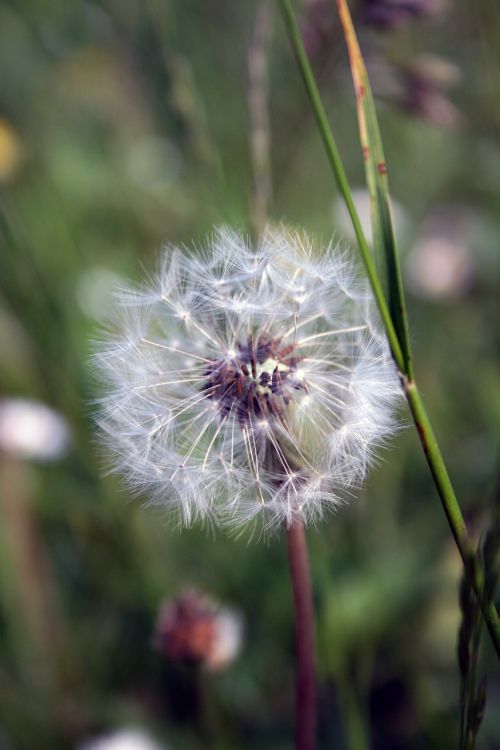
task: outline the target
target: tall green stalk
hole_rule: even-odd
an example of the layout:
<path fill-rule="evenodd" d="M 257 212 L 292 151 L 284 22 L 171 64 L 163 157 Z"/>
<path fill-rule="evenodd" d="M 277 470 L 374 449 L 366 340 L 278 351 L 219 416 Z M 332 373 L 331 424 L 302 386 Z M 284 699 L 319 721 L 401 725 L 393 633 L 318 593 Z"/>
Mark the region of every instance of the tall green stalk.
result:
<path fill-rule="evenodd" d="M 361 224 L 352 196 L 347 178 L 336 143 L 334 139 L 315 79 L 304 48 L 292 8 L 288 0 L 278 0 L 281 8 L 298 65 L 325 148 L 330 165 L 350 216 L 364 265 L 371 284 L 376 302 L 387 333 L 393 356 L 400 370 L 404 372 L 404 360 L 402 351 L 386 300 L 371 251 L 363 232 Z"/>
<path fill-rule="evenodd" d="M 278 0 L 290 40 L 318 128 L 326 150 L 328 160 L 350 216 L 362 258 L 387 335 L 393 356 L 401 375 L 408 404 L 435 484 L 456 544 L 468 576 L 478 598 L 486 624 L 497 653 L 500 659 L 500 621 L 494 603 L 484 597 L 484 574 L 472 543 L 442 455 L 415 380 L 408 368 L 376 268 L 372 254 L 363 232 L 342 162 L 301 37 L 290 0 Z"/>
<path fill-rule="evenodd" d="M 389 311 L 401 346 L 404 359 L 403 371 L 411 378 L 413 377 L 412 356 L 404 291 L 398 251 L 396 245 L 396 236 L 391 211 L 388 173 L 373 95 L 361 50 L 346 0 L 336 0 L 348 52 L 356 99 L 360 144 L 363 157 L 367 187 L 369 193 L 374 253 L 385 260 L 386 284 Z"/>
<path fill-rule="evenodd" d="M 432 475 L 444 509 L 457 547 L 460 553 L 468 578 L 476 593 L 484 618 L 497 653 L 500 659 L 500 622 L 496 608 L 493 602 L 486 597 L 484 591 L 484 573 L 471 540 L 442 455 L 419 391 L 415 381 L 405 380 L 405 393 L 416 428 Z"/>

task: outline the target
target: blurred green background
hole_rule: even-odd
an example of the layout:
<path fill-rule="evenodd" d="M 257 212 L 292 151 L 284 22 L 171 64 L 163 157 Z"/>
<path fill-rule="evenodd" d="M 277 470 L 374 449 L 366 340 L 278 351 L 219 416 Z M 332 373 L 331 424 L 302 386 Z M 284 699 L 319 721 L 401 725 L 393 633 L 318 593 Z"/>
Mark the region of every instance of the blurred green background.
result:
<path fill-rule="evenodd" d="M 162 748 L 290 748 L 293 722 L 293 625 L 284 539 L 250 544 L 196 528 L 174 534 L 162 514 L 128 497 L 116 477 L 103 476 L 91 415 L 97 388 L 88 361 L 117 284 L 153 267 L 162 243 L 199 241 L 213 224 L 224 223 L 255 231 L 265 216 L 303 226 L 324 237 L 350 235 L 275 4 L 226 0 L 46 0 L 0 1 L 0 746 L 1 750 L 60 750 L 120 727 L 143 728 Z M 351 4 L 379 107 L 402 255 L 418 375 L 467 519 L 478 537 L 499 489 L 495 479 L 500 411 L 497 347 L 500 291 L 500 10 L 496 0 L 391 3 L 386 1 Z M 456 748 L 460 695 L 457 662 L 459 560 L 413 429 L 409 425 L 386 451 L 359 498 L 309 535 L 316 604 L 320 693 L 320 748 Z M 160 603 L 193 587 L 237 611 L 244 624 L 240 655 L 217 673 L 176 663 L 152 645 Z M 364 188 L 355 111 L 345 49 L 332 0 L 305 0 L 297 5 L 304 35 L 353 187 Z M 488 705 L 477 747 L 498 748 L 500 679 L 486 638 L 481 671 L 488 675 Z M 28 418 L 5 418 L 17 396 L 42 402 L 64 417 L 72 441 L 42 460 L 55 437 L 27 403 Z M 358 193 L 361 213 L 366 213 L 366 198 Z"/>

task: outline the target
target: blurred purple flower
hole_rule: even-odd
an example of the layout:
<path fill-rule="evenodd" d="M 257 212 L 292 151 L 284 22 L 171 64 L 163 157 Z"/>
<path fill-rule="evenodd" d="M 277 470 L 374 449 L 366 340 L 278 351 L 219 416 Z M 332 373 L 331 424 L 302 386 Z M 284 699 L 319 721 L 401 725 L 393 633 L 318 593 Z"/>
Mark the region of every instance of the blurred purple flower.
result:
<path fill-rule="evenodd" d="M 305 48 L 307 52 L 311 57 L 318 57 L 326 47 L 331 47 L 333 38 L 333 34 L 336 24 L 336 17 L 331 0 L 303 0 L 302 7 L 301 28 L 301 32 Z"/>
<path fill-rule="evenodd" d="M 418 55 L 409 63 L 397 64 L 391 63 L 379 55 L 368 58 L 367 63 L 370 78 L 376 97 L 395 105 L 405 112 L 421 119 L 429 124 L 444 128 L 455 128 L 463 122 L 463 114 L 449 99 L 446 92 L 460 81 L 461 73 L 459 68 L 453 63 L 445 59 L 429 54 Z"/>
<path fill-rule="evenodd" d="M 457 127 L 462 122 L 463 116 L 453 103 L 449 100 L 444 92 L 460 80 L 460 71 L 457 66 L 444 59 L 431 55 L 422 55 L 411 64 L 401 69 L 401 73 L 403 93 L 400 102 L 401 107 L 407 111 L 419 117 L 430 124 L 445 128 Z"/>
<path fill-rule="evenodd" d="M 363 22 L 367 25 L 374 26 L 383 29 L 391 29 L 399 27 L 409 22 L 423 18 L 434 17 L 440 14 L 444 9 L 446 4 L 445 0 L 363 0 L 361 6 L 361 11 Z"/>
<path fill-rule="evenodd" d="M 157 621 L 154 641 L 156 648 L 173 661 L 199 665 L 211 671 L 218 671 L 228 666 L 237 655 L 241 647 L 242 637 L 242 618 L 232 610 L 218 605 L 209 597 L 191 589 L 172 599 L 166 600 L 161 606 Z"/>

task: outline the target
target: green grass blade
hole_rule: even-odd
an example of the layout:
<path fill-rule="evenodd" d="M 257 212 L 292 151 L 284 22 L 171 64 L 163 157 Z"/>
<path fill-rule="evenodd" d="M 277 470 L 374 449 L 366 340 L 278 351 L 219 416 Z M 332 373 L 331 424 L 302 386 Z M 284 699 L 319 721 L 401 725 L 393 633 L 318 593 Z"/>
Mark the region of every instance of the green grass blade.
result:
<path fill-rule="evenodd" d="M 425 455 L 455 541 L 471 583 L 476 593 L 486 623 L 498 656 L 500 657 L 500 620 L 494 602 L 484 594 L 484 575 L 482 566 L 476 555 L 438 443 L 415 381 L 410 371 L 403 379 L 405 393 Z M 286 28 L 328 158 L 329 162 L 352 221 L 365 267 L 390 344 L 395 361 L 400 371 L 404 373 L 406 365 L 399 340 L 372 256 L 364 235 L 354 204 L 343 165 L 335 142 L 309 60 L 305 51 L 290 0 L 277 0 L 281 9 Z M 408 361 L 411 371 L 411 360 Z"/>
<path fill-rule="evenodd" d="M 386 331 L 393 356 L 399 370 L 405 372 L 406 364 L 398 337 L 374 260 L 372 252 L 364 235 L 338 148 L 331 129 L 308 57 L 304 48 L 299 29 L 289 0 L 277 0 L 280 7 L 288 34 L 314 115 L 336 183 L 344 201 L 352 223 L 357 240 L 358 246 L 383 324 Z"/>
<path fill-rule="evenodd" d="M 405 362 L 405 374 L 412 378 L 412 362 L 407 317 L 399 260 L 390 206 L 390 200 L 387 170 L 373 96 L 369 82 L 366 69 L 346 0 L 336 0 L 349 56 L 351 71 L 355 88 L 360 139 L 365 168 L 367 185 L 370 196 L 374 244 L 376 253 L 385 259 L 390 314 L 399 339 Z"/>

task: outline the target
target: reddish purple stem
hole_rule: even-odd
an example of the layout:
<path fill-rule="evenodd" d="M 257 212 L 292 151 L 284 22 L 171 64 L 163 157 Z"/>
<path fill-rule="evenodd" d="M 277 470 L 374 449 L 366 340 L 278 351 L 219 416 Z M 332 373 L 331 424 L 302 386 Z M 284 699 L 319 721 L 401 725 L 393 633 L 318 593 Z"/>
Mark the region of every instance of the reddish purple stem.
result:
<path fill-rule="evenodd" d="M 296 669 L 295 744 L 296 750 L 314 750 L 315 746 L 316 723 L 317 717 L 316 692 L 315 657 L 314 615 L 312 589 L 305 532 L 303 522 L 297 519 L 287 530 L 288 553 L 294 600 L 296 637 Z"/>

